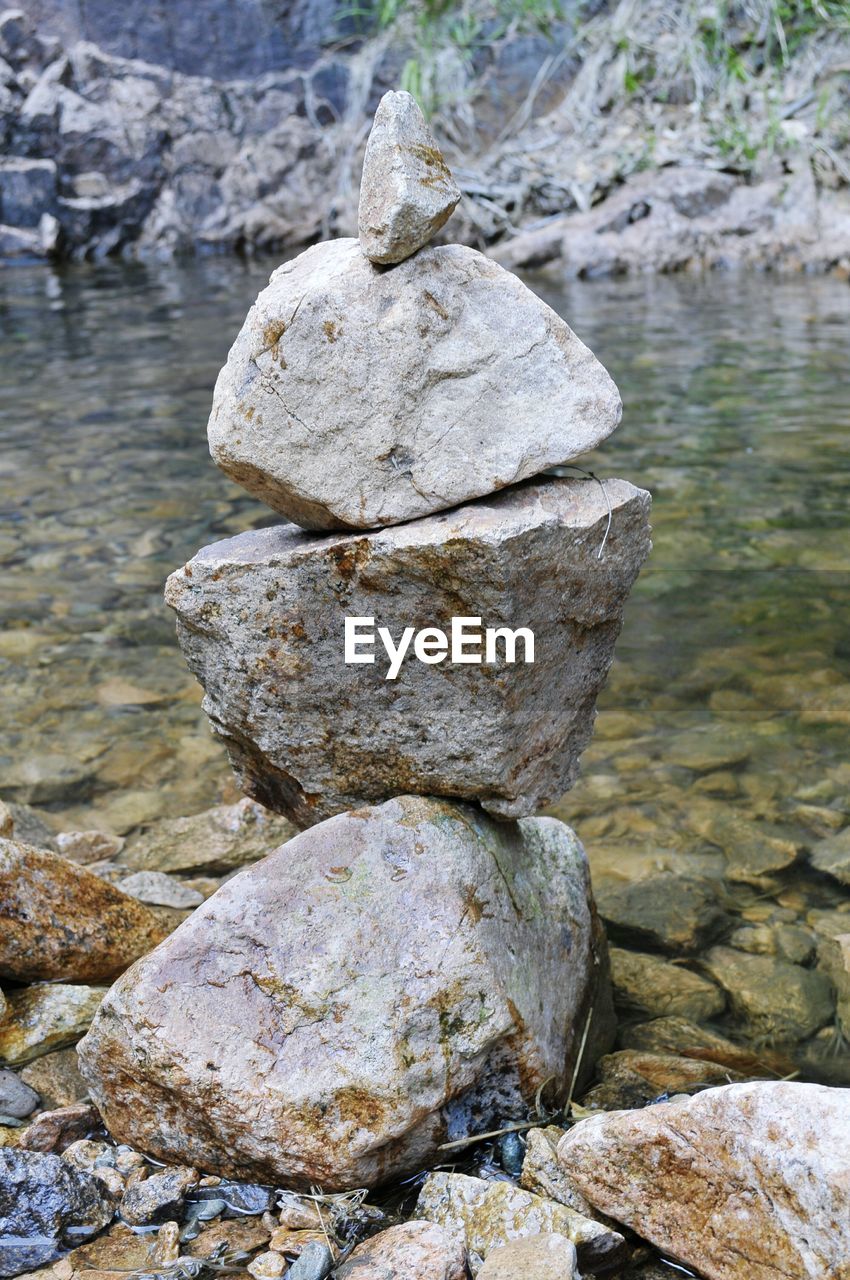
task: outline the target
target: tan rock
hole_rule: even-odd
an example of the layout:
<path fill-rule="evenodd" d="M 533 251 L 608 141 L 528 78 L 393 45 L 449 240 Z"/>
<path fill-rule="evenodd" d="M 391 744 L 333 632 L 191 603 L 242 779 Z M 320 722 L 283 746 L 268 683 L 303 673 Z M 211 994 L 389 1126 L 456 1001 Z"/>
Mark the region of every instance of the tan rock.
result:
<path fill-rule="evenodd" d="M 678 1016 L 668 1016 L 622 1028 L 619 1037 L 623 1047 L 663 1054 L 673 1053 L 682 1057 L 716 1063 L 751 1077 L 767 1076 L 771 1077 L 792 1075 L 795 1069 L 791 1059 L 766 1048 L 755 1049 L 750 1045 L 738 1044 L 715 1032 Z"/>
<path fill-rule="evenodd" d="M 206 548 L 167 580 L 166 599 L 178 616 L 178 635 L 185 658 L 206 691 L 205 710 L 227 749 L 242 789 L 304 826 L 353 807 L 412 792 L 474 800 L 499 817 L 525 817 L 558 797 L 575 782 L 579 759 L 592 733 L 595 701 L 609 669 L 626 599 L 648 550 L 648 494 L 623 481 L 607 480 L 605 494 L 593 480 L 547 478 L 446 513 L 363 536 L 339 535 L 308 539 L 291 525 L 252 531 Z M 346 617 L 371 618 L 397 642 L 407 628 L 450 627 L 452 616 L 482 619 L 474 628 L 528 628 L 534 635 L 534 663 L 525 663 L 521 636 L 510 664 L 501 641 L 491 662 L 421 661 L 411 653 L 393 680 L 380 640 L 374 633 L 373 663 L 346 663 L 344 640 Z M 480 632 L 467 655 L 486 657 Z M 612 523 L 603 556 L 599 558 L 611 503 Z"/>
<path fill-rule="evenodd" d="M 0 801 L 0 838 L 8 839 L 12 837 L 14 829 L 14 819 L 12 813 L 8 807 L 4 802 Z"/>
<path fill-rule="evenodd" d="M 369 262 L 354 238 L 318 243 L 276 270 L 254 304 L 217 380 L 208 430 L 211 456 L 226 475 L 293 522 L 311 530 L 359 530 L 394 525 L 467 503 L 576 458 L 602 443 L 617 427 L 622 412 L 618 390 L 604 368 L 568 325 L 521 281 L 478 252 L 462 245 L 428 246 L 388 271 Z"/>
<path fill-rule="evenodd" d="M 270 1251 L 258 1254 L 247 1266 L 247 1270 L 254 1280 L 278 1280 L 288 1268 L 283 1255 Z"/>
<path fill-rule="evenodd" d="M 710 1280 L 827 1280 L 846 1280 L 850 1275 L 850 1187 L 847 1154 L 850 1144 L 850 1090 L 788 1082 L 760 1082 L 727 1086 L 641 1110 L 603 1114 L 584 1121 L 568 1132 L 559 1145 L 559 1157 L 586 1197 L 601 1210 L 635 1230 L 670 1257 Z"/>
<path fill-rule="evenodd" d="M 0 1026 L 0 1065 L 21 1066 L 43 1055 L 76 1043 L 88 1028 L 105 993 L 106 987 L 58 984 L 33 985 L 8 994 L 6 1011 Z"/>
<path fill-rule="evenodd" d="M 95 830 L 61 832 L 55 838 L 55 845 L 61 855 L 71 861 L 85 865 L 112 858 L 123 849 L 124 841 L 120 836 Z"/>
<path fill-rule="evenodd" d="M 625 1048 L 619 1052 L 604 1056 L 596 1066 L 601 1081 L 581 1099 L 581 1105 L 588 1110 L 615 1110 L 643 1106 L 666 1094 L 694 1093 L 709 1087 L 745 1080 L 743 1075 L 727 1066 L 707 1061 Z"/>
<path fill-rule="evenodd" d="M 6 840 L 0 842 L 0 975 L 22 981 L 65 979 L 83 983 L 113 979 L 164 937 L 164 932 L 147 908 L 82 868 L 53 853 Z"/>
<path fill-rule="evenodd" d="M 296 831 L 290 822 L 247 797 L 235 804 L 218 806 L 188 817 L 161 820 L 139 835 L 132 837 L 116 861 L 132 870 L 152 870 L 169 873 L 194 872 L 228 872 L 257 861 L 293 835 Z"/>
<path fill-rule="evenodd" d="M 594 1009 L 587 1060 L 604 1047 L 610 1029 L 605 957 L 589 893 L 586 858 L 572 831 L 552 818 L 496 823 L 476 809 L 418 797 L 402 797 L 379 807 L 348 812 L 308 830 L 226 883 L 172 935 L 114 986 L 80 1052 L 81 1068 L 113 1136 L 161 1158 L 275 1185 L 332 1190 L 372 1185 L 420 1168 L 436 1156 L 440 1144 L 523 1104 L 549 1076 L 554 1094 L 568 1085 L 590 1006 Z"/>
<path fill-rule="evenodd" d="M 181 1214 L 186 1194 L 198 1184 L 200 1175 L 195 1168 L 183 1166 L 167 1167 L 128 1188 L 121 1201 L 120 1210 L 122 1218 L 130 1225 L 139 1226 L 163 1221 Z"/>
<path fill-rule="evenodd" d="M 76 1049 L 68 1048 L 45 1054 L 26 1065 L 21 1071 L 21 1079 L 41 1096 L 43 1106 L 49 1110 L 61 1108 L 83 1099 L 88 1096 L 88 1087 L 79 1072 Z"/>
<path fill-rule="evenodd" d="M 745 1022 L 753 1035 L 781 1042 L 799 1041 L 810 1036 L 833 1017 L 834 1007 L 831 984 L 826 975 L 775 958 L 748 954 L 729 947 L 715 947 L 701 960 L 706 972 L 726 991 L 733 1011 Z"/>
<path fill-rule="evenodd" d="M 612 981 L 616 1001 L 623 1009 L 653 1016 L 678 1015 L 698 1020 L 709 1019 L 723 1012 L 726 1004 L 725 996 L 715 984 L 688 969 L 651 954 L 635 952 L 612 947 L 610 951 Z"/>
<path fill-rule="evenodd" d="M 461 1241 L 435 1222 L 413 1219 L 384 1230 L 356 1247 L 348 1259 L 334 1272 L 338 1280 L 466 1280 L 465 1249 Z"/>
<path fill-rule="evenodd" d="M 542 1197 L 565 1205 L 586 1217 L 593 1217 L 594 1211 L 591 1205 L 572 1183 L 557 1157 L 557 1147 L 566 1130 L 552 1124 L 544 1128 L 529 1130 L 526 1135 L 526 1149 L 520 1181 L 522 1187 Z"/>
<path fill-rule="evenodd" d="M 478 1274 L 479 1280 L 571 1280 L 576 1274 L 576 1247 L 564 1236 L 552 1232 L 533 1235 L 512 1241 L 491 1251 Z"/>
<path fill-rule="evenodd" d="M 450 217 L 460 198 L 460 192 L 415 99 L 405 91 L 390 91 L 383 96 L 378 106 L 366 148 L 361 184 L 358 217 L 360 247 L 368 259 L 379 264 L 396 264 L 426 244 Z"/>
<path fill-rule="evenodd" d="M 850 928 L 847 933 L 839 934 L 831 938 L 825 936 L 820 942 L 818 948 L 818 967 L 832 981 L 835 993 L 837 1019 L 839 1027 L 845 1039 L 850 1041 Z"/>
<path fill-rule="evenodd" d="M 262 1248 L 268 1244 L 270 1232 L 260 1219 L 252 1216 L 218 1221 L 205 1226 L 195 1240 L 188 1242 L 185 1246 L 185 1252 L 194 1257 L 205 1258 L 218 1256 L 222 1253 L 250 1253 Z"/>
<path fill-rule="evenodd" d="M 557 1232 L 575 1244 L 581 1268 L 589 1271 L 606 1270 L 621 1261 L 625 1252 L 624 1239 L 619 1233 L 583 1216 L 565 1205 L 548 1200 L 503 1181 L 492 1182 L 461 1174 L 437 1172 L 428 1175 L 422 1187 L 415 1211 L 417 1216 L 436 1222 L 465 1241 L 473 1275 L 493 1250 L 515 1239 L 544 1232 Z"/>

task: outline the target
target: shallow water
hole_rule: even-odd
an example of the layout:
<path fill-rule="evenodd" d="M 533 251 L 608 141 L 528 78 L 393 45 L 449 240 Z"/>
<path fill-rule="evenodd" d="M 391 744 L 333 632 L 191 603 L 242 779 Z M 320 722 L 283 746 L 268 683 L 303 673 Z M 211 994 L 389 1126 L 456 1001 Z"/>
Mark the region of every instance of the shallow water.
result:
<path fill-rule="evenodd" d="M 850 290 L 839 280 L 730 276 L 579 283 L 562 290 L 534 282 L 612 370 L 627 405 L 621 429 L 591 461 L 600 476 L 620 474 L 653 491 L 655 550 L 634 591 L 582 781 L 557 810 L 575 824 L 601 866 L 648 854 L 688 856 L 697 870 L 722 882 L 727 909 L 754 921 L 780 910 L 790 922 L 843 899 L 838 883 L 807 868 L 805 850 L 850 812 L 850 568 L 848 334 Z M 59 827 L 109 825 L 119 831 L 161 815 L 189 813 L 236 795 L 222 752 L 210 739 L 195 686 L 174 643 L 172 618 L 160 599 L 164 578 L 204 543 L 276 518 L 221 477 L 206 455 L 205 428 L 213 381 L 245 312 L 272 265 L 216 259 L 182 265 L 9 269 L 0 275 L 0 547 L 3 633 L 0 639 L 4 716 L 0 795 L 50 809 Z M 711 825 L 718 805 L 799 847 L 799 863 L 785 869 L 755 868 L 745 835 L 725 848 Z"/>

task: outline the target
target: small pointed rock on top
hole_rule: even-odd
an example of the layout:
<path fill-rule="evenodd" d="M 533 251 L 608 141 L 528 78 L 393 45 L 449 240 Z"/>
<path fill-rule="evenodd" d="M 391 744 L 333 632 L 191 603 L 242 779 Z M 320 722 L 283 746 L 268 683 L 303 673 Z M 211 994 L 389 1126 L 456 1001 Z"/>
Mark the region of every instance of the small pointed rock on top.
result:
<path fill-rule="evenodd" d="M 359 241 L 364 254 L 374 263 L 395 265 L 420 249 L 450 217 L 460 198 L 460 192 L 415 99 L 408 92 L 392 91 L 385 94 L 379 103 L 365 153 L 359 204 Z"/>

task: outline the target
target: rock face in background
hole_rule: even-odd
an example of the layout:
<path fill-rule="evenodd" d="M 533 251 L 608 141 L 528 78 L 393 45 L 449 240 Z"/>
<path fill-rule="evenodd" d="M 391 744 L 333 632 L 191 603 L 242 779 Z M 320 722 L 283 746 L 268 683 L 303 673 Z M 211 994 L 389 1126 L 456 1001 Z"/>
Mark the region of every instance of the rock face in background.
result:
<path fill-rule="evenodd" d="M 609 1001 L 605 952 L 592 910 L 585 855 L 570 829 L 550 818 L 497 824 L 472 808 L 410 796 L 341 815 L 297 837 L 228 882 L 168 939 L 113 987 L 79 1052 L 84 1075 L 113 1135 L 167 1159 L 271 1183 L 335 1189 L 373 1185 L 433 1160 L 439 1143 L 489 1125 L 553 1075 L 555 1091 L 567 1087 L 590 1007 L 595 1009 L 587 1062 L 608 1038 Z"/>
<path fill-rule="evenodd" d="M 208 431 L 211 455 L 224 472 L 274 509 L 308 529 L 367 528 L 414 519 L 497 490 L 591 451 L 616 429 L 622 404 L 610 375 L 567 325 L 518 279 L 473 250 L 458 246 L 428 247 L 388 272 L 367 261 L 355 239 L 320 243 L 276 270 L 251 310 L 217 381 Z"/>
<path fill-rule="evenodd" d="M 0 840 L 0 976 L 26 981 L 65 979 L 80 982 L 96 982 L 113 979 L 166 935 L 157 918 L 144 905 L 84 869 L 52 853 L 10 840 Z"/>
<path fill-rule="evenodd" d="M 850 1273 L 850 1090 L 787 1082 L 761 1082 L 723 1087 L 637 1111 L 608 1113 L 581 1122 L 560 1141 L 558 1155 L 570 1178 L 596 1208 L 632 1228 L 664 1252 L 710 1280 L 776 1280 L 780 1275 L 808 1280 L 846 1280 Z"/>
<path fill-rule="evenodd" d="M 206 548 L 168 580 L 166 599 L 178 614 L 178 634 L 187 662 L 206 690 L 205 707 L 215 731 L 223 738 L 243 789 L 303 826 L 360 803 L 408 791 L 481 800 L 486 810 L 504 816 L 524 816 L 561 795 L 572 783 L 593 726 L 595 701 L 612 658 L 626 596 L 649 549 L 648 494 L 623 481 L 606 481 L 607 499 L 593 481 L 551 479 L 524 485 L 451 512 L 370 534 L 306 539 L 293 525 L 254 531 Z M 530 627 L 535 637 L 534 664 L 524 664 L 520 639 L 516 665 L 426 664 L 412 657 L 390 681 L 377 637 L 376 664 L 344 665 L 344 616 L 372 617 L 398 640 L 405 627 L 448 626 L 451 616 L 480 617 L 486 627 Z M 598 556 L 607 525 L 609 500 L 614 517 L 601 560 Z"/>
<path fill-rule="evenodd" d="M 459 201 L 461 194 L 415 99 L 406 91 L 385 94 L 379 105 L 366 147 L 358 213 L 359 239 L 364 255 L 378 265 L 398 263 L 426 244 L 448 219 Z"/>

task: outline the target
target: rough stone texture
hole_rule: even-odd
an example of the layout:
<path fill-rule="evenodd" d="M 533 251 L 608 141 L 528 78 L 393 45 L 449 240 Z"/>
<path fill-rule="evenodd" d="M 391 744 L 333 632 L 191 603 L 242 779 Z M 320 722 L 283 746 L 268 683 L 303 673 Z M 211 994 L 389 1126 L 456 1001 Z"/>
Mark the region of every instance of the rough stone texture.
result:
<path fill-rule="evenodd" d="M 729 947 L 715 947 L 702 959 L 706 972 L 727 991 L 732 1010 L 746 1022 L 752 1035 L 782 1042 L 800 1041 L 810 1036 L 833 1017 L 834 1005 L 830 980 L 824 974 L 773 958 L 746 954 Z"/>
<path fill-rule="evenodd" d="M 605 482 L 614 517 L 602 557 L 598 558 L 609 515 L 605 497 L 593 481 L 548 478 L 447 513 L 366 536 L 341 535 L 307 540 L 291 525 L 249 532 L 206 548 L 167 581 L 166 600 L 178 613 L 178 635 L 188 664 L 206 690 L 205 706 L 214 730 L 224 741 L 242 788 L 304 826 L 360 803 L 408 792 L 476 799 L 498 816 L 524 816 L 554 800 L 572 785 L 593 725 L 595 701 L 610 665 L 626 596 L 648 551 L 648 495 L 622 480 Z M 449 626 L 452 616 L 481 617 L 483 627 L 528 627 L 535 633 L 535 660 L 509 664 L 500 645 L 496 664 L 424 664 L 411 655 L 393 681 L 376 635 L 375 664 L 345 665 L 343 641 L 345 615 L 371 617 L 398 641 L 405 627 Z"/>
<path fill-rule="evenodd" d="M 27 987 L 7 993 L 7 1007 L 0 1025 L 0 1065 L 20 1066 L 40 1056 L 76 1043 L 88 1028 L 107 988 L 78 985 L 45 984 Z"/>
<path fill-rule="evenodd" d="M 179 1218 L 182 1212 L 185 1196 L 200 1181 L 197 1169 L 186 1167 L 177 1167 L 166 1169 L 140 1181 L 127 1190 L 121 1201 L 120 1210 L 122 1218 L 130 1225 L 137 1226 Z"/>
<path fill-rule="evenodd" d="M 610 1113 L 582 1121 L 559 1144 L 559 1158 L 591 1202 L 656 1245 L 666 1254 L 710 1280 L 826 1280 L 846 1280 L 850 1273 L 850 1184 L 847 1167 L 850 1147 L 850 1090 L 787 1082 L 760 1082 L 727 1086 L 639 1111 Z"/>
<path fill-rule="evenodd" d="M 703 878 L 675 874 L 664 871 L 631 880 L 625 867 L 621 878 L 608 876 L 600 880 L 595 876 L 598 906 L 612 940 L 629 945 L 655 947 L 680 955 L 684 951 L 697 950 L 716 937 L 728 922 L 728 917 L 719 904 L 719 886 Z"/>
<path fill-rule="evenodd" d="M 81 831 L 62 832 L 55 836 L 55 844 L 58 851 L 65 858 L 84 865 L 111 858 L 120 852 L 124 845 L 123 837 L 95 830 Z"/>
<path fill-rule="evenodd" d="M 59 1109 L 40 1113 L 27 1128 L 21 1137 L 20 1146 L 29 1150 L 49 1153 L 62 1154 L 69 1146 L 86 1138 L 100 1123 L 100 1117 L 95 1107 L 90 1103 L 80 1101 Z"/>
<path fill-rule="evenodd" d="M 514 1111 L 551 1075 L 555 1096 L 568 1082 L 591 1002 L 597 1019 L 585 1056 L 601 1052 L 610 1030 L 605 955 L 590 899 L 586 858 L 572 831 L 552 818 L 497 824 L 473 808 L 404 796 L 379 807 L 348 812 L 302 834 L 225 884 L 168 939 L 113 987 L 79 1052 L 82 1072 L 113 1136 L 165 1159 L 271 1183 L 329 1190 L 365 1186 L 423 1167 L 442 1143 Z"/>
<path fill-rule="evenodd" d="M 697 1020 L 709 1019 L 722 1013 L 726 1005 L 724 993 L 713 983 L 700 975 L 657 956 L 612 947 L 610 953 L 612 980 L 617 1005 L 627 1012 L 656 1017 L 676 1015 Z"/>
<path fill-rule="evenodd" d="M 460 1240 L 434 1222 L 414 1219 L 389 1228 L 372 1237 L 356 1247 L 348 1259 L 336 1272 L 337 1280 L 466 1280 L 465 1249 Z"/>
<path fill-rule="evenodd" d="M 830 937 L 823 938 L 818 946 L 818 966 L 833 983 L 836 1001 L 836 1010 L 838 1026 L 846 1040 L 850 1040 L 850 918 L 848 918 L 848 932 Z"/>
<path fill-rule="evenodd" d="M 21 1079 L 41 1096 L 42 1104 L 50 1110 L 61 1108 L 83 1099 L 88 1095 L 88 1087 L 79 1072 L 75 1047 L 45 1054 L 24 1067 L 21 1072 Z"/>
<path fill-rule="evenodd" d="M 471 1269 L 474 1276 L 491 1251 L 517 1238 L 545 1232 L 558 1232 L 575 1245 L 582 1269 L 587 1272 L 605 1271 L 622 1261 L 625 1253 L 624 1240 L 621 1235 L 561 1204 L 543 1198 L 502 1181 L 493 1182 L 461 1174 L 434 1172 L 425 1179 L 416 1206 L 416 1215 L 436 1222 L 465 1240 Z"/>
<path fill-rule="evenodd" d="M 38 1093 L 21 1080 L 19 1076 L 6 1068 L 0 1068 L 0 1115 L 9 1116 L 19 1119 L 23 1119 L 31 1114 L 39 1104 L 40 1100 Z"/>
<path fill-rule="evenodd" d="M 565 1130 L 554 1125 L 545 1128 L 529 1130 L 526 1135 L 526 1149 L 521 1174 L 521 1187 L 540 1196 L 565 1205 L 586 1217 L 592 1217 L 595 1211 L 586 1199 L 570 1181 L 557 1158 L 557 1146 Z"/>
<path fill-rule="evenodd" d="M 65 979 L 88 983 L 112 979 L 160 941 L 165 933 L 154 915 L 145 906 L 105 883 L 99 877 L 52 853 L 8 840 L 0 840 L 0 975 L 22 981 Z"/>
<path fill-rule="evenodd" d="M 359 242 L 363 252 L 373 263 L 396 264 L 413 254 L 427 243 L 453 213 L 461 194 L 415 99 L 405 91 L 390 91 L 381 98 L 367 143 L 362 174 L 358 215 Z"/>
<path fill-rule="evenodd" d="M 14 827 L 14 815 L 8 806 L 2 801 L 0 801 L 0 837 L 5 838 L 9 838 L 13 835 Z"/>
<path fill-rule="evenodd" d="M 615 384 L 593 354 L 552 310 L 515 277 L 475 250 L 457 245 L 428 247 L 388 272 L 368 262 L 354 239 L 319 243 L 277 269 L 251 309 L 217 380 L 208 431 L 211 456 L 227 475 L 276 510 L 309 530 L 366 529 L 418 518 L 495 491 L 587 453 L 610 435 L 620 421 L 621 403 Z"/>
<path fill-rule="evenodd" d="M 576 1251 L 574 1246 L 566 1237 L 554 1232 L 549 1232 L 514 1240 L 492 1251 L 478 1274 L 479 1280 L 534 1280 L 571 1280 L 576 1274 Z"/>
<path fill-rule="evenodd" d="M 193 888 L 183 885 L 163 872 L 155 871 L 137 871 L 119 881 L 118 886 L 120 891 L 145 903 L 182 909 L 195 907 L 204 900 L 204 895 Z"/>
<path fill-rule="evenodd" d="M 295 828 L 288 822 L 250 799 L 246 798 L 233 805 L 221 805 L 188 817 L 162 820 L 130 841 L 116 861 L 121 865 L 136 870 L 155 870 L 167 873 L 226 873 L 258 860 L 294 834 Z"/>
<path fill-rule="evenodd" d="M 31 1266 L 58 1256 L 60 1241 L 75 1240 L 93 1234 L 108 1223 L 113 1213 L 113 1201 L 103 1186 L 94 1178 L 69 1166 L 56 1156 L 4 1149 L 0 1153 L 0 1275 L 14 1275 L 26 1268 L 24 1250 L 27 1244 L 38 1245 L 39 1239 L 52 1246 L 30 1260 Z M 17 1246 L 19 1258 L 14 1257 Z"/>

